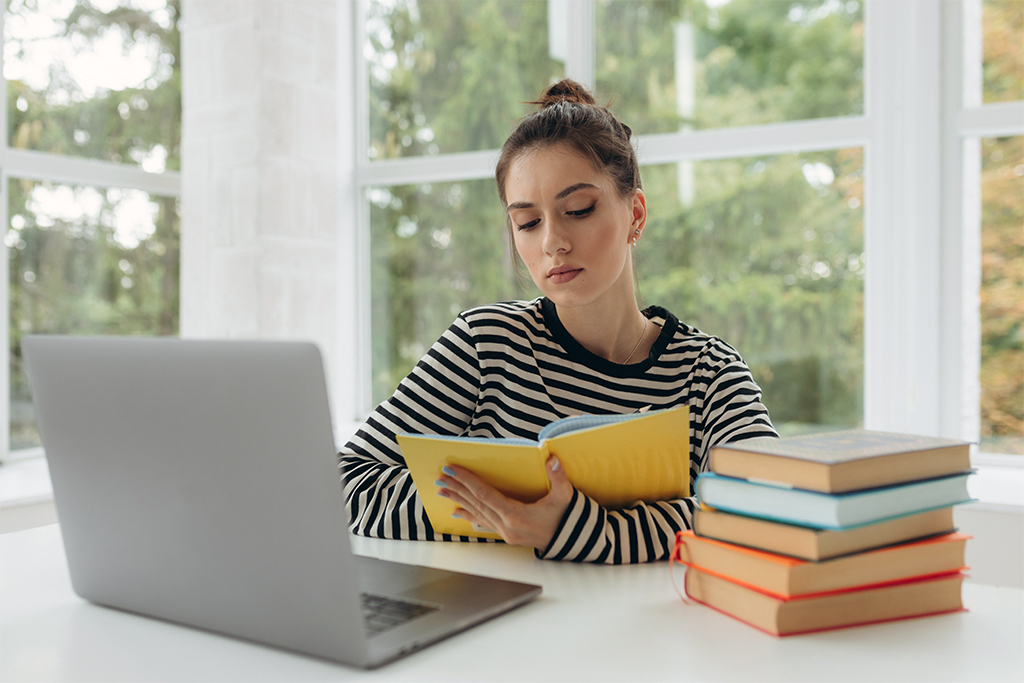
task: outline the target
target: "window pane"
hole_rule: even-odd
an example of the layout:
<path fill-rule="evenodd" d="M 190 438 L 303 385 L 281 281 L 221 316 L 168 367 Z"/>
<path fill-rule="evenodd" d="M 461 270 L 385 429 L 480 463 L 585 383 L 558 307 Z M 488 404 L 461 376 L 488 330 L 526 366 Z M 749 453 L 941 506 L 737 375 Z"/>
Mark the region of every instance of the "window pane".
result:
<path fill-rule="evenodd" d="M 983 53 L 983 103 L 1019 100 L 1024 99 L 1024 3 L 1020 0 L 985 0 L 982 7 Z"/>
<path fill-rule="evenodd" d="M 597 6 L 596 80 L 598 96 L 613 100 L 616 113 L 640 134 L 672 132 L 682 129 L 704 129 L 857 114 L 863 113 L 863 15 L 860 1 L 803 2 L 751 0 L 599 0 Z"/>
<path fill-rule="evenodd" d="M 461 311 L 479 304 L 538 296 L 527 274 L 522 287 L 517 284 L 501 205 L 492 179 L 477 181 L 367 189 L 371 221 L 371 282 L 373 403 L 389 397 L 399 382 Z"/>
<path fill-rule="evenodd" d="M 665 306 L 686 323 L 725 340 L 737 349 L 750 366 L 776 427 L 785 434 L 862 425 L 864 248 L 863 243 L 863 156 L 860 148 L 829 152 L 655 166 L 643 169 L 649 211 L 648 228 L 636 252 L 642 302 Z"/>
<path fill-rule="evenodd" d="M 980 290 L 981 340 L 981 451 L 995 453 L 1024 454 L 1024 136 L 982 139 L 981 189 L 982 199 L 982 280 Z"/>
<path fill-rule="evenodd" d="M 8 141 L 12 147 L 134 164 L 150 172 L 179 169 L 181 104 L 180 93 L 180 44 L 178 30 L 179 0 L 137 0 L 114 3 L 81 3 L 70 0 L 8 0 L 4 28 L 4 73 L 8 90 Z"/>
<path fill-rule="evenodd" d="M 536 99 L 545 85 L 563 73 L 564 65 L 549 55 L 547 2 L 532 0 L 375 0 L 368 7 L 366 56 L 369 72 L 370 142 L 366 152 L 370 159 L 377 159 L 492 149 L 500 147 L 510 131 L 510 124 L 530 109 L 522 103 Z"/>
<path fill-rule="evenodd" d="M 31 399 L 22 363 L 21 336 L 34 333 L 145 335 L 173 335 L 178 333 L 179 223 L 177 199 L 151 196 L 145 192 L 11 180 L 9 184 L 9 222 L 5 239 L 9 261 L 10 357 L 11 450 L 40 445 Z"/>

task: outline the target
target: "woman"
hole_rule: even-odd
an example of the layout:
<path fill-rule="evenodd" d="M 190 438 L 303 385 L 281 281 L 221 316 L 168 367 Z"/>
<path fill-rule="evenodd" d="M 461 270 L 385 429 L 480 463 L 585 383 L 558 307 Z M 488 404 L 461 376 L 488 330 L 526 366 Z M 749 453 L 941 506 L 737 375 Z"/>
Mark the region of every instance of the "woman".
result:
<path fill-rule="evenodd" d="M 691 481 L 707 468 L 710 449 L 716 444 L 775 433 L 750 372 L 733 348 L 678 321 L 671 313 L 654 305 L 641 312 L 635 300 L 632 250 L 643 235 L 648 214 L 630 131 L 578 84 L 567 79 L 550 87 L 538 103 L 540 110 L 525 118 L 504 144 L 495 174 L 511 240 L 543 297 L 533 301 L 494 304 L 463 311 L 386 403 L 380 405 L 339 455 L 352 531 L 385 538 L 436 539 L 418 496 L 443 495 L 458 504 L 456 516 L 498 532 L 507 543 L 533 547 L 538 558 L 618 564 L 667 559 L 677 530 L 690 528 L 694 499 L 642 503 L 627 509 L 605 509 L 572 487 L 553 455 L 546 463 L 552 490 L 542 499 L 530 505 L 509 499 L 461 467 L 446 468 L 435 491 L 416 491 L 394 436 L 402 432 L 535 439 L 543 426 L 560 417 L 588 413 L 624 413 L 689 404 L 691 419 L 690 450 Z"/>

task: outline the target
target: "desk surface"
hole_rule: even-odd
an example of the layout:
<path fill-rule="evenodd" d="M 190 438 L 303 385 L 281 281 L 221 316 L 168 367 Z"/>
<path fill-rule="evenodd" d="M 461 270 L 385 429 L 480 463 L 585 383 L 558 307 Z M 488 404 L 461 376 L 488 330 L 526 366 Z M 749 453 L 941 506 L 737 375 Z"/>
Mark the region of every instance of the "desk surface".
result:
<path fill-rule="evenodd" d="M 619 567 L 585 566 L 537 561 L 529 550 L 508 547 L 353 539 L 359 554 L 543 584 L 544 595 L 528 605 L 376 671 L 368 672 L 92 605 L 72 593 L 58 527 L 52 526 L 0 536 L 0 681 L 165 680 L 319 681 L 352 679 L 466 681 L 582 680 L 793 681 L 847 680 L 1024 681 L 1024 591 L 965 583 L 962 593 L 969 612 L 780 639 L 774 638 L 703 606 L 683 604 L 673 589 L 667 564 Z"/>

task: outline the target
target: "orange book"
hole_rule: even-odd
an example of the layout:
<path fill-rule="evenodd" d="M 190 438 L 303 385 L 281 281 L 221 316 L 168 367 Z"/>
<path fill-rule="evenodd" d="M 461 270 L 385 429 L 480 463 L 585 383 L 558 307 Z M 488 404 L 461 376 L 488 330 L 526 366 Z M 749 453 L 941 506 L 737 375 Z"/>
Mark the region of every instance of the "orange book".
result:
<path fill-rule="evenodd" d="M 801 597 L 781 598 L 691 567 L 687 572 L 685 586 L 686 594 L 694 600 L 775 636 L 783 636 L 962 611 L 961 587 L 964 575 L 959 572 L 920 579 Z"/>
<path fill-rule="evenodd" d="M 691 531 L 680 531 L 677 535 L 675 558 L 687 566 L 781 598 L 812 595 L 869 586 L 878 586 L 911 579 L 950 573 L 965 569 L 964 557 L 967 535 L 958 532 L 821 561 L 809 561 L 759 550 L 698 536 Z"/>

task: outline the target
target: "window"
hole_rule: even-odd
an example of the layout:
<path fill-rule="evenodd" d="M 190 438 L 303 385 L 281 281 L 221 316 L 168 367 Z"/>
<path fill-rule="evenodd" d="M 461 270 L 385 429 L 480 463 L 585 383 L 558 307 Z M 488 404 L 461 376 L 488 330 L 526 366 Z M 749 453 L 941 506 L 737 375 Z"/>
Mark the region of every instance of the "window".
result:
<path fill-rule="evenodd" d="M 0 165 L 7 260 L 3 291 L 9 303 L 8 419 L 4 419 L 6 448 L 13 458 L 40 445 L 31 399 L 21 362 L 20 339 L 30 333 L 177 335 L 179 253 L 178 178 L 181 118 L 178 0 L 79 3 L 68 0 L 8 0 L 4 17 L 5 138 L 0 151 Z"/>
<path fill-rule="evenodd" d="M 367 121 L 361 172 L 369 223 L 373 403 L 383 400 L 461 309 L 493 301 L 537 296 L 527 275 L 518 278 L 491 174 L 498 147 L 546 84 L 567 75 L 596 85 L 594 93 L 634 129 L 650 213 L 644 244 L 636 250 L 642 301 L 665 306 L 683 320 L 740 348 L 762 387 L 776 423 L 786 433 L 861 424 L 863 411 L 863 149 L 849 143 L 846 117 L 863 113 L 863 13 L 861 3 L 805 3 L 637 1 L 560 2 L 443 2 L 400 0 L 362 3 L 366 26 L 363 99 Z M 798 121 L 784 152 L 752 127 Z M 693 131 L 721 132 L 723 143 L 690 150 Z"/>
<path fill-rule="evenodd" d="M 951 132 L 959 145 L 962 173 L 951 178 L 963 198 L 961 234 L 965 248 L 962 288 L 964 301 L 963 366 L 968 376 L 962 410 L 967 437 L 978 441 L 983 463 L 1006 464 L 1009 455 L 1024 455 L 1024 245 L 1024 40 L 1024 4 L 1005 0 L 970 0 L 961 7 L 961 31 L 955 35 L 962 41 L 964 55 L 960 85 L 958 125 Z"/>
<path fill-rule="evenodd" d="M 364 409 L 381 400 L 462 307 L 535 292 L 516 280 L 491 176 L 499 145 L 545 84 L 566 74 L 591 86 L 634 129 L 650 211 L 646 248 L 637 251 L 642 302 L 663 304 L 686 321 L 740 348 L 765 392 L 765 400 L 783 433 L 852 426 L 943 435 L 980 441 L 979 463 L 1005 463 L 989 453 L 1019 453 L 1024 435 L 1021 260 L 1022 140 L 1024 133 L 1024 5 L 1013 0 L 923 3 L 823 0 L 819 2 L 728 0 L 438 3 L 427 0 L 363 0 L 357 10 L 357 110 L 364 118 L 357 144 L 357 183 L 362 191 L 370 268 L 364 277 L 372 302 L 372 391 Z"/>
<path fill-rule="evenodd" d="M 982 452 L 1024 455 L 1024 229 L 1024 134 L 972 139 L 968 145 L 981 158 L 970 162 L 980 187 L 981 279 L 979 288 L 980 362 L 979 437 Z M 1002 0 L 986 0 L 981 6 L 981 100 L 984 104 L 1020 101 L 1024 99 L 1024 3 Z M 977 104 L 978 93 L 973 86 L 965 95 L 966 104 Z M 967 30 L 978 31 L 976 19 Z M 968 9 L 976 16 L 976 6 Z M 1023 124 L 1016 132 L 1024 132 Z"/>

